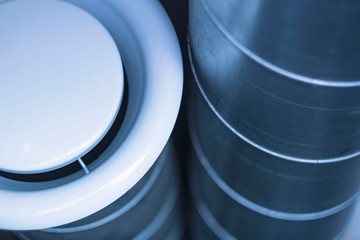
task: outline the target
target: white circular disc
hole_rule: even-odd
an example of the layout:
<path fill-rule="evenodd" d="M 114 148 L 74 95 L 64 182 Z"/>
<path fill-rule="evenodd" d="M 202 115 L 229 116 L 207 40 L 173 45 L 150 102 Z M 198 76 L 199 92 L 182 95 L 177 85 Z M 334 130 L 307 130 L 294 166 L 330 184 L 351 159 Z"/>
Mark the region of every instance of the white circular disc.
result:
<path fill-rule="evenodd" d="M 0 5 L 0 115 L 1 119 L 0 132 L 0 170 L 19 173 L 32 173 L 41 172 L 58 168 L 75 160 L 85 154 L 102 139 L 114 121 L 120 106 L 123 92 L 123 73 L 122 64 L 119 52 L 112 38 L 105 28 L 92 16 L 83 10 L 71 4 L 59 1 L 25 0 L 6 2 Z"/>
<path fill-rule="evenodd" d="M 100 210 L 117 200 L 133 187 L 147 172 L 159 156 L 168 140 L 174 126 L 180 106 L 183 84 L 182 57 L 176 34 L 166 13 L 159 0 L 110 0 L 102 1 L 80 0 L 66 0 L 92 14 L 102 23 L 111 34 L 120 52 L 128 77 L 128 95 L 127 108 L 122 125 L 116 137 L 99 158 L 101 164 L 89 168 L 90 172 L 80 177 L 81 172 L 54 181 L 38 183 L 16 181 L 0 176 L 0 228 L 11 230 L 27 230 L 42 229 L 62 225 L 79 220 Z M 91 73 L 86 76 L 93 80 L 87 79 L 83 86 L 89 87 L 89 83 L 98 83 L 97 90 L 83 90 L 81 85 L 77 93 L 81 95 L 92 91 L 94 98 L 87 98 L 88 103 L 80 110 L 87 112 L 86 116 L 105 118 L 103 108 L 111 108 L 115 102 L 109 100 L 107 105 L 105 98 L 115 99 L 115 82 L 122 86 L 117 80 L 109 80 L 117 77 L 115 68 L 115 46 L 109 51 L 111 39 L 105 45 L 105 30 L 95 33 L 95 19 L 93 25 L 82 24 L 87 29 L 78 29 L 72 33 L 83 41 L 83 31 L 92 31 L 92 37 L 87 37 L 84 46 L 96 41 L 98 45 L 90 44 L 93 48 L 80 51 L 87 57 L 97 55 Z M 0 20 L 3 20 L 3 14 L 14 13 L 9 4 L 26 4 L 27 11 L 36 12 L 33 7 L 40 4 L 56 4 L 54 0 L 13 0 L 0 5 Z M 79 23 L 80 14 L 85 14 L 74 9 L 74 14 L 66 14 L 67 27 L 72 28 Z M 2 113 L 0 123 L 9 125 L 9 120 L 4 121 L 5 111 L 9 112 L 8 104 L 1 103 Z M 79 48 L 86 47 L 79 44 L 71 55 L 81 58 Z M 0 146 L 11 134 L 0 135 Z M 47 9 L 48 16 L 59 14 L 54 11 Z M 13 94 L 17 94 L 15 86 L 8 90 Z M 0 45 L 4 44 L 2 32 L 0 32 Z M 93 73 L 98 75 L 99 83 L 93 79 Z M 63 3 L 59 3 L 57 10 L 62 11 Z M 5 127 L 1 126 L 0 131 L 10 131 Z M 52 121 L 59 125 L 66 125 L 59 121 Z M 9 26 L 1 21 L 0 26 Z M 0 89 L 0 94 L 9 93 Z M 0 154 L 7 148 L 1 147 Z M 29 113 L 21 113 L 22 118 Z M 55 131 L 64 135 L 60 129 Z M 84 128 L 89 129 L 88 122 Z M 11 169 L 18 165 L 12 164 Z M 106 59 L 102 54 L 107 55 Z M 107 94 L 102 93 L 106 90 Z"/>

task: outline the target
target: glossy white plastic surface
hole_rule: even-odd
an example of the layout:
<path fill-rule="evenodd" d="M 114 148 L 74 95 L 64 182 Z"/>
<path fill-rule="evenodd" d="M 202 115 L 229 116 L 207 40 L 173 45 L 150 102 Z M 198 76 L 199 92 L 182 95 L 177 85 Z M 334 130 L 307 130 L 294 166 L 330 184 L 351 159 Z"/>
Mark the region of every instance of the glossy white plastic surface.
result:
<path fill-rule="evenodd" d="M 157 0 L 106 0 L 100 1 L 78 0 L 67 0 L 90 12 L 100 20 L 112 35 L 120 51 L 128 77 L 130 98 L 140 94 L 138 103 L 134 105 L 128 105 L 128 110 L 134 110 L 134 120 L 128 124 L 129 131 L 124 133 L 124 138 L 119 146 L 107 156 L 107 160 L 102 163 L 85 176 L 70 183 L 38 190 L 16 191 L 7 187 L 0 182 L 0 229 L 25 230 L 46 228 L 65 224 L 85 217 L 105 207 L 126 193 L 149 169 L 160 154 L 169 138 L 176 120 L 180 105 L 183 83 L 183 78 L 181 54 L 175 32 L 165 11 Z M 135 74 L 140 78 L 133 84 Z M 141 89 L 134 93 L 134 89 Z"/>
<path fill-rule="evenodd" d="M 99 142 L 106 133 L 114 120 L 119 108 L 123 91 L 123 73 L 122 64 L 118 50 L 112 38 L 105 28 L 93 17 L 83 10 L 71 4 L 59 1 L 50 1 L 38 0 L 26 1 L 10 1 L 0 5 L 0 109 L 1 113 L 0 126 L 0 169 L 4 171 L 22 173 L 32 173 L 55 169 L 75 160 L 89 151 L 93 146 Z"/>

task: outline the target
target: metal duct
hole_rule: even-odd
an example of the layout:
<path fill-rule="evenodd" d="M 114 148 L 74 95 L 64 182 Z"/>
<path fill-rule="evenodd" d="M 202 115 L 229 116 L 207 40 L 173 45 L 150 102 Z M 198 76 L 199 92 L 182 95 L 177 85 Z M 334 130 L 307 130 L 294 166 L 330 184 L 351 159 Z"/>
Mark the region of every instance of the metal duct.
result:
<path fill-rule="evenodd" d="M 191 159 L 190 186 L 195 208 L 194 217 L 194 224 L 203 227 L 194 227 L 193 233 L 195 239 L 209 239 L 201 236 L 214 235 L 221 239 L 233 238 L 239 239 L 332 239 L 340 234 L 351 215 L 353 207 L 356 201 L 359 181 L 358 175 L 360 162 L 355 160 L 350 161 L 324 164 L 313 164 L 290 161 L 272 156 L 248 144 L 229 130 L 214 113 L 198 90 L 194 92 L 189 110 L 189 128 L 194 151 Z"/>
<path fill-rule="evenodd" d="M 227 1 L 213 0 L 189 0 L 189 56 L 198 90 L 194 90 L 189 110 L 189 128 L 195 154 L 191 159 L 190 186 L 194 203 L 192 233 L 200 239 L 333 239 L 340 236 L 350 216 L 359 191 L 360 105 L 360 52 L 359 45 L 360 1 L 295 1 L 231 0 Z"/>
<path fill-rule="evenodd" d="M 226 1 L 191 0 L 189 28 L 190 50 L 193 57 L 193 65 L 198 75 L 199 83 L 210 102 L 228 125 L 244 139 L 252 144 L 285 158 L 307 161 L 334 161 L 346 159 L 359 155 L 360 141 L 359 114 L 360 90 L 360 69 L 358 65 L 360 58 L 358 22 L 360 22 L 360 1 L 293 1 L 285 3 L 281 1 L 262 1 L 258 0 Z"/>

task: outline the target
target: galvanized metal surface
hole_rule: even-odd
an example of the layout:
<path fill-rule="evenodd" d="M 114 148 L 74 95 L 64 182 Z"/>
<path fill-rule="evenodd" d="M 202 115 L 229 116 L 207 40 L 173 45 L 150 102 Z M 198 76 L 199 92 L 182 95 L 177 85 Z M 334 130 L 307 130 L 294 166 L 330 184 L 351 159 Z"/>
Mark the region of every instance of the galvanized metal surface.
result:
<path fill-rule="evenodd" d="M 179 203 L 179 183 L 178 174 L 176 171 L 174 148 L 167 146 L 155 164 L 147 174 L 127 193 L 109 206 L 90 216 L 73 223 L 53 228 L 36 231 L 29 231 L 16 233 L 22 239 L 40 240 L 43 239 L 60 239 L 64 240 L 92 239 L 98 240 L 103 239 L 181 239 L 183 233 L 180 208 Z"/>
<path fill-rule="evenodd" d="M 233 37 L 237 41 L 252 53 L 267 62 L 287 71 L 304 77 L 315 78 L 328 82 L 354 84 L 359 83 L 360 70 L 359 66 L 360 56 L 360 35 L 358 31 L 360 20 L 360 2 L 352 0 L 320 0 L 316 1 L 310 0 L 294 1 L 270 0 L 229 0 L 225 1 L 219 0 L 199 0 L 203 5 Z"/>
<path fill-rule="evenodd" d="M 359 230 L 360 222 L 360 203 L 359 201 L 356 205 L 352 218 L 351 218 L 349 223 L 346 227 L 342 236 L 335 240 L 356 240 L 360 239 L 360 228 Z"/>
<path fill-rule="evenodd" d="M 359 155 L 360 145 L 360 69 L 358 65 L 360 61 L 360 33 L 358 29 L 360 21 L 360 2 L 351 0 L 341 1 L 284 1 L 246 0 L 241 1 L 199 0 L 189 0 L 189 51 L 198 82 L 209 102 L 218 112 L 224 122 L 237 135 L 254 146 L 277 156 L 291 160 L 308 162 L 345 160 Z"/>
<path fill-rule="evenodd" d="M 191 184 L 191 192 L 196 210 L 193 219 L 193 234 L 196 239 L 267 239 L 271 240 L 286 239 L 302 240 L 304 239 L 315 240 L 320 239 L 325 240 L 329 240 L 333 239 L 341 234 L 353 210 L 354 204 L 350 205 L 338 212 L 331 215 L 318 216 L 314 215 L 307 219 L 286 219 L 286 215 L 271 216 L 270 211 L 256 207 L 252 209 L 245 205 L 239 200 L 240 194 L 235 197 L 224 191 L 224 183 L 210 175 L 208 167 L 202 163 L 203 156 L 198 156 L 194 154 L 192 160 L 192 170 L 190 174 Z"/>
<path fill-rule="evenodd" d="M 265 208 L 280 212 L 298 214 L 291 217 L 300 218 L 332 214 L 352 203 L 356 200 L 360 186 L 360 160 L 358 156 L 345 161 L 325 163 L 311 163 L 291 161 L 269 154 L 251 145 L 236 135 L 222 123 L 203 97 L 195 85 L 188 114 L 190 135 L 195 150 L 201 154 L 209 167 L 232 191 L 244 197 L 244 201 L 248 200 Z"/>

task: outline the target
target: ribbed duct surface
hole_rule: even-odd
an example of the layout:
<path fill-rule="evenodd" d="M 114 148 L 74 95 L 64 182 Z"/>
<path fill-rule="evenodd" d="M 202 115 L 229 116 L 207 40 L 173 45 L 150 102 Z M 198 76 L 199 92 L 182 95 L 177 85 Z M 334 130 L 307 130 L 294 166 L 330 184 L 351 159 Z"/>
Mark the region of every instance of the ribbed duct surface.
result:
<path fill-rule="evenodd" d="M 360 20 L 360 3 L 353 1 L 289 1 L 251 1 L 189 0 L 189 56 L 193 74 L 193 91 L 188 111 L 189 129 L 194 150 L 190 162 L 189 180 L 193 204 L 192 233 L 195 239 L 331 239 L 340 238 L 353 210 L 358 196 L 360 180 L 359 132 L 360 120 L 358 113 L 360 109 L 360 73 L 357 64 L 360 59 L 358 24 Z"/>

